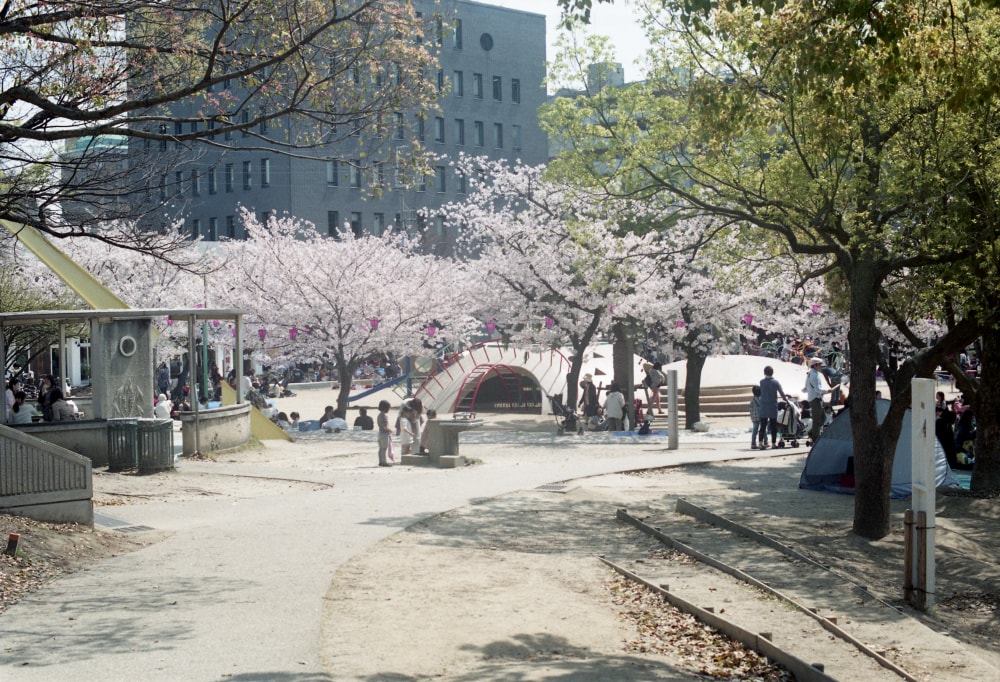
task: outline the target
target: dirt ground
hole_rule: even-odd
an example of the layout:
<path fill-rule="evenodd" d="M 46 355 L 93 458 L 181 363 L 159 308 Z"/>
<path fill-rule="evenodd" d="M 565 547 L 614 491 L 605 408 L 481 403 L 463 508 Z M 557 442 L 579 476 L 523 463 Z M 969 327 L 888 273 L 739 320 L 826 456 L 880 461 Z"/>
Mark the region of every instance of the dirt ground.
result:
<path fill-rule="evenodd" d="M 679 495 L 820 557 L 847 573 L 866 577 L 870 591 L 890 601 L 899 602 L 902 553 L 901 516 L 910 501 L 893 502 L 893 533 L 874 543 L 850 533 L 853 497 L 797 490 L 804 453 L 790 456 L 661 469 L 571 482 L 559 503 L 587 492 L 572 517 L 559 512 L 555 499 L 539 492 L 534 516 L 519 516 L 515 527 L 491 523 L 491 510 L 480 504 L 457 510 L 406 529 L 340 568 L 324 606 L 331 615 L 323 634 L 322 650 L 331 669 L 345 672 L 341 679 L 481 679 L 490 662 L 522 661 L 526 669 L 517 680 L 548 679 L 526 671 L 534 662 L 552 660 L 552 669 L 568 675 L 575 660 L 603 661 L 592 679 L 692 679 L 675 673 L 675 669 L 711 674 L 672 644 L 652 659 L 647 655 L 655 644 L 638 644 L 640 625 L 624 617 L 626 607 L 614 597 L 621 590 L 595 558 L 595 548 L 614 541 L 605 519 L 618 507 L 650 511 L 668 508 Z M 1000 663 L 1000 535 L 996 531 L 1000 500 L 939 494 L 937 545 L 938 609 L 926 621 L 966 643 L 993 665 Z M 0 554 L 0 612 L 27 592 L 44 588 L 48 581 L 157 539 L 0 516 L 0 531 L 21 533 L 24 550 L 15 558 Z M 94 472 L 96 512 L 124 502 L 212 495 L 250 497 L 281 492 L 271 481 L 178 472 L 142 477 Z M 228 462 L 274 457 L 277 450 L 264 448 L 225 455 Z M 734 679 L 783 679 L 750 666 L 741 675 L 735 662 L 728 668 Z M 295 446 L 321 450 L 355 445 L 316 441 Z M 714 658 L 729 645 L 720 642 L 696 647 Z M 536 633 L 513 641 L 502 637 L 512 622 L 520 633 Z M 494 445 L 477 444 L 476 457 L 487 460 Z M 458 651 L 440 645 L 450 637 L 467 643 Z M 408 677 L 383 677 L 386 670 L 406 670 Z M 572 639 L 556 634 L 570 622 Z M 455 598 L 426 599 L 430 591 Z"/>

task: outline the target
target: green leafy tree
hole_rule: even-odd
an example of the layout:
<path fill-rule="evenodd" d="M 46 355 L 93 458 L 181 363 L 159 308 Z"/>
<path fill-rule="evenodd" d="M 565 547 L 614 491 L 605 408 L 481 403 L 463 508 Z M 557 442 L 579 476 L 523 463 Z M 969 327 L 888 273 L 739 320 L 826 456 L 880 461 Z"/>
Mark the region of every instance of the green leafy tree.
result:
<path fill-rule="evenodd" d="M 610 175 L 595 172 L 595 182 L 610 192 L 669 196 L 682 211 L 699 211 L 739 221 L 779 235 L 793 252 L 827 259 L 815 276 L 835 270 L 849 293 L 852 418 L 857 477 L 854 530 L 864 537 L 880 538 L 889 532 L 889 493 L 893 453 L 909 398 L 909 378 L 929 375 L 947 354 L 962 348 L 979 335 L 981 324 L 972 309 L 932 344 L 916 351 L 900 368 L 893 385 L 890 414 L 880 425 L 875 414 L 875 380 L 879 347 L 878 303 L 893 273 L 966 262 L 974 256 L 965 203 L 954 199 L 963 177 L 960 161 L 970 159 L 969 125 L 995 95 L 987 84 L 995 77 L 992 44 L 997 31 L 997 11 L 962 3 L 841 3 L 834 6 L 791 0 L 779 9 L 765 2 L 648 3 L 655 9 L 667 4 L 680 12 L 661 11 L 651 23 L 653 43 L 664 47 L 646 82 L 628 89 L 618 113 L 597 117 L 584 100 L 562 105 L 564 116 L 601 133 Z"/>

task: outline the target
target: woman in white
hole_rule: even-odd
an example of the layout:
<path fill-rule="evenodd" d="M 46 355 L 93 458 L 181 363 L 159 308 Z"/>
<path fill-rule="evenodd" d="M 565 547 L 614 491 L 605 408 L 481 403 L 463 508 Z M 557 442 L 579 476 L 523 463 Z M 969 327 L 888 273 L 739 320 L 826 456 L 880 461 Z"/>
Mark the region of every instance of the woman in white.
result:
<path fill-rule="evenodd" d="M 158 395 L 156 404 L 153 413 L 155 418 L 160 419 L 171 419 L 172 406 L 172 402 L 168 399 L 164 393 Z"/>

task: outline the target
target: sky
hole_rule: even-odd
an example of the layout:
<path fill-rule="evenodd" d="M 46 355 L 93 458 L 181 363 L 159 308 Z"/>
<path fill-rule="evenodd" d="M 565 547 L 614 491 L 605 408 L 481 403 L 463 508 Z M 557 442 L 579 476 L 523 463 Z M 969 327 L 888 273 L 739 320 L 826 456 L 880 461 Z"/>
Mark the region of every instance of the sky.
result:
<path fill-rule="evenodd" d="M 633 62 L 641 57 L 648 45 L 642 29 L 634 15 L 634 7 L 626 0 L 615 0 L 614 4 L 594 3 L 591 15 L 591 32 L 608 36 L 615 49 L 617 59 L 624 67 L 626 81 L 640 80 L 645 73 Z M 543 14 L 547 17 L 546 35 L 548 40 L 547 53 L 547 61 L 552 61 L 555 56 L 555 42 L 559 32 L 558 25 L 561 17 L 557 0 L 477 0 L 482 3 Z"/>

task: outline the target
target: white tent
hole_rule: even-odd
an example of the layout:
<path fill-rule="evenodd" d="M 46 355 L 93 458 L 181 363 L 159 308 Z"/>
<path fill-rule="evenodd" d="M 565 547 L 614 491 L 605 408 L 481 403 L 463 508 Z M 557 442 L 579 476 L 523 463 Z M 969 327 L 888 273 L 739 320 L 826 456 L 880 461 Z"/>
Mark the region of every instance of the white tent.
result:
<path fill-rule="evenodd" d="M 800 480 L 799 488 L 853 494 L 853 436 L 850 421 L 849 408 L 845 408 L 822 433 L 808 455 Z M 910 497 L 912 490 L 911 446 L 911 413 L 907 409 L 904 419 L 893 462 L 891 489 L 892 498 Z M 935 440 L 935 457 L 936 487 L 956 489 L 960 487 L 949 466 L 940 443 Z M 876 411 L 880 424 L 885 418 L 890 404 L 889 400 L 879 399 L 876 403 Z"/>

